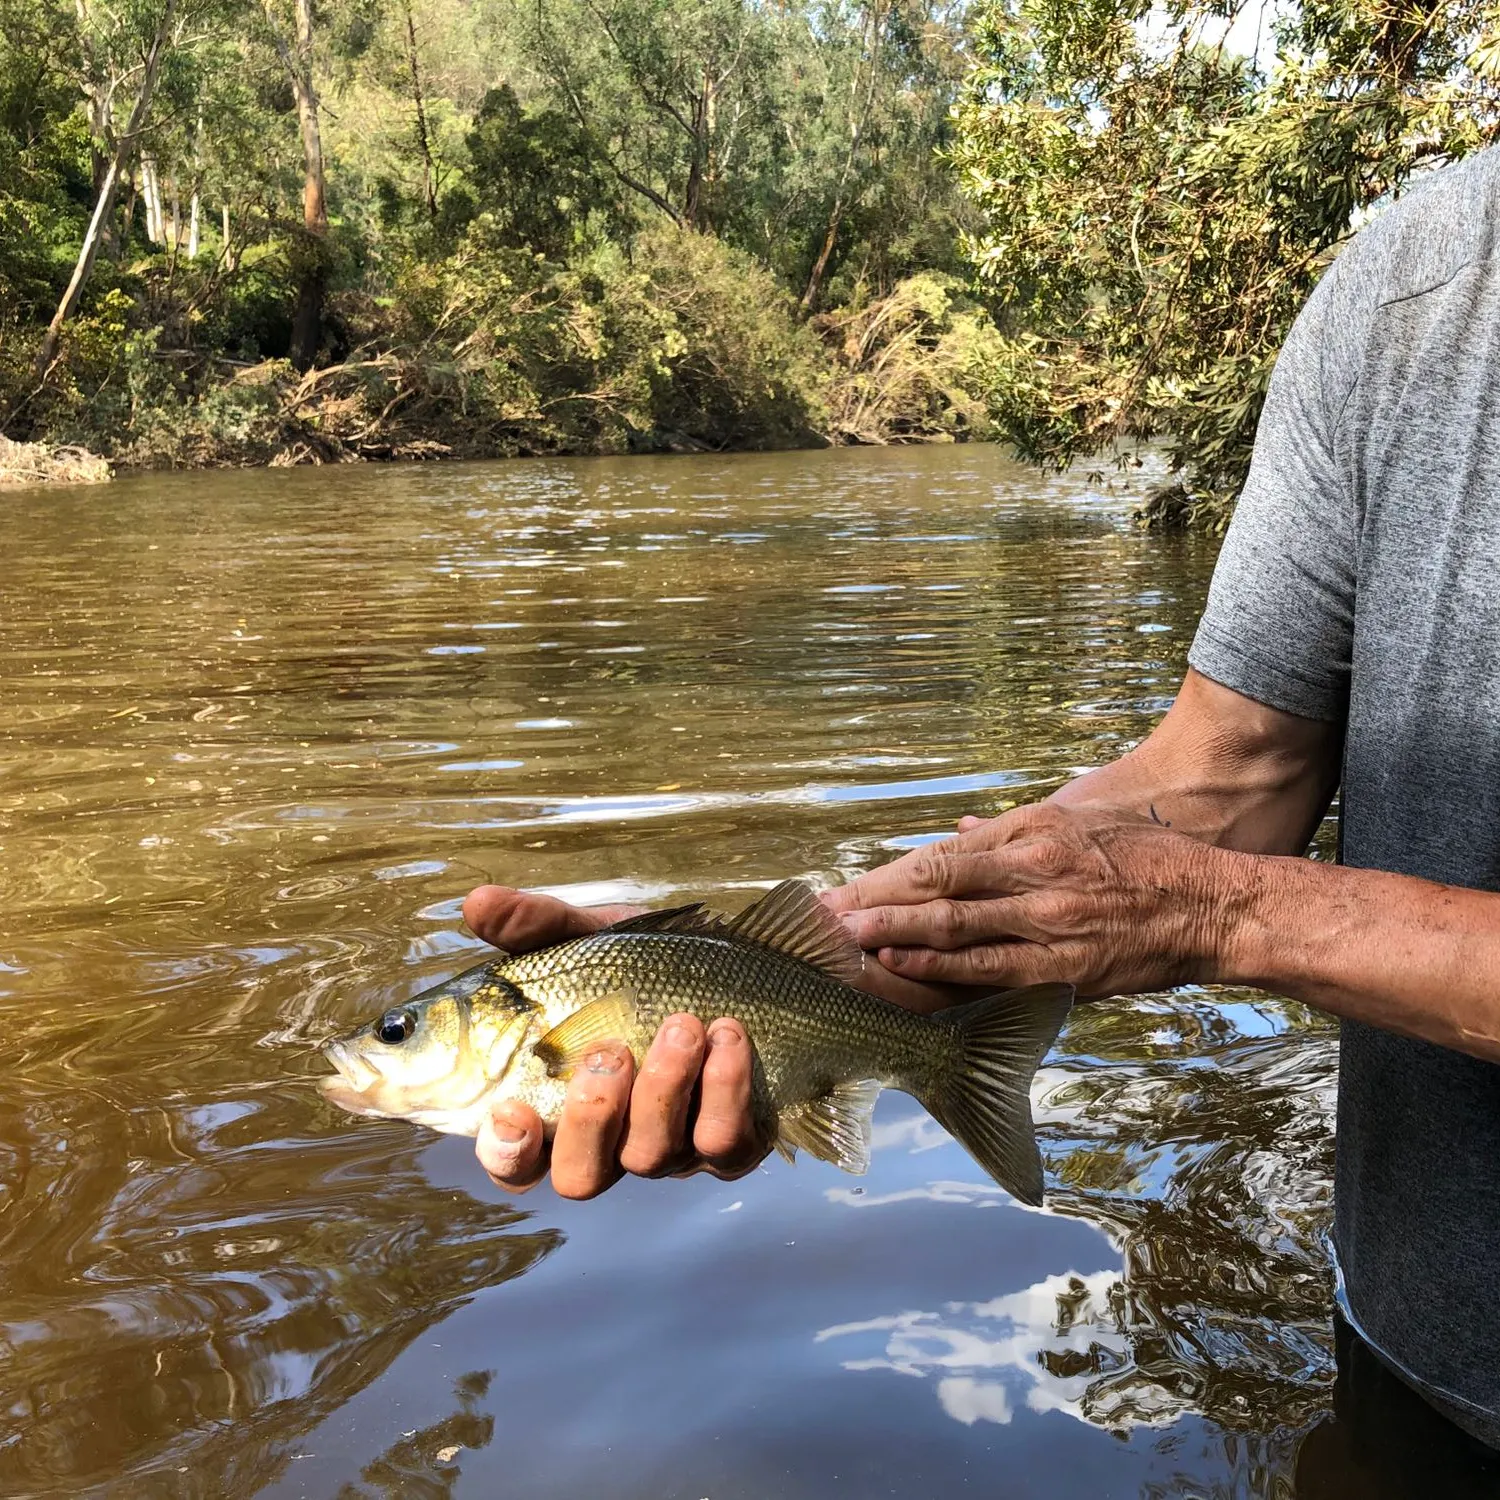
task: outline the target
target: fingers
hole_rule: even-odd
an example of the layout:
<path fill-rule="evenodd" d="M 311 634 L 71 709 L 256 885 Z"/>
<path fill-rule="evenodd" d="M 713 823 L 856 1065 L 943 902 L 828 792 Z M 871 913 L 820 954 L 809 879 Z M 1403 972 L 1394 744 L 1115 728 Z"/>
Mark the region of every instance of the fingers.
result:
<path fill-rule="evenodd" d="M 823 902 L 841 915 L 876 906 L 924 901 L 957 893 L 962 877 L 962 860 L 956 861 L 942 841 L 910 852 L 886 865 L 858 877 L 846 885 L 822 893 Z"/>
<path fill-rule="evenodd" d="M 949 951 L 981 943 L 1017 938 L 1038 941 L 1042 935 L 1028 915 L 1027 897 L 1003 897 L 995 899 L 940 899 L 915 905 L 881 906 L 845 915 L 844 922 L 862 948 L 872 950 L 890 947 L 926 947 Z"/>
<path fill-rule="evenodd" d="M 693 1131 L 693 1147 L 710 1172 L 723 1177 L 739 1176 L 752 1169 L 764 1156 L 771 1143 L 761 1140 L 752 1112 L 754 1057 L 747 1033 L 736 1019 L 722 1018 L 712 1023 L 707 1032 L 707 1056 L 703 1066 L 699 1108 Z"/>
<path fill-rule="evenodd" d="M 1037 841 L 1014 843 L 1014 831 L 998 846 L 991 846 L 998 826 L 1029 810 L 1019 809 L 1004 818 L 977 825 L 967 833 L 913 850 L 896 860 L 823 894 L 824 903 L 840 914 L 886 905 L 906 905 L 942 899 L 1006 894 L 1027 872 L 1029 850 L 1039 846 Z M 1020 824 L 1011 825 L 1018 832 Z"/>
<path fill-rule="evenodd" d="M 483 1168 L 497 1186 L 514 1193 L 524 1192 L 536 1183 L 547 1170 L 543 1123 L 533 1110 L 521 1103 L 505 1102 L 496 1106 L 481 1124 L 476 1141 L 476 1154 Z"/>
<path fill-rule="evenodd" d="M 688 1151 L 687 1123 L 707 1047 L 703 1024 L 692 1016 L 682 1014 L 667 1018 L 649 1049 L 631 1091 L 625 1136 L 618 1155 L 621 1167 L 628 1173 L 650 1177 L 661 1176 L 685 1166 Z"/>
<path fill-rule="evenodd" d="M 990 991 L 1070 978 L 1066 965 L 1053 950 L 1038 944 L 1019 941 L 980 944 L 948 952 L 922 947 L 880 949 L 877 955 L 881 964 L 903 979 L 981 987 Z"/>
<path fill-rule="evenodd" d="M 625 1173 L 654 1177 L 676 1172 L 705 1170 L 725 1179 L 744 1175 L 760 1162 L 771 1145 L 758 1129 L 753 1110 L 754 1052 L 743 1026 L 732 1018 L 715 1021 L 707 1030 L 690 1015 L 675 1015 L 664 1023 L 636 1074 L 629 1050 L 621 1043 L 604 1044 L 573 1074 L 551 1148 L 551 1183 L 561 1197 L 586 1200 L 603 1192 Z M 548 1169 L 541 1121 L 525 1105 L 499 1105 L 482 1127 L 476 1147 L 482 1164 L 497 1185 L 515 1193 L 526 1190 Z"/>
<path fill-rule="evenodd" d="M 463 917 L 470 930 L 485 941 L 514 952 L 522 952 L 585 935 L 641 910 L 630 906 L 576 907 L 552 897 L 498 885 L 485 885 L 472 890 L 463 903 Z"/>
<path fill-rule="evenodd" d="M 575 1072 L 568 1089 L 553 1143 L 551 1170 L 553 1188 L 560 1196 L 575 1199 L 589 1199 L 603 1192 L 623 1175 L 617 1156 L 628 1113 L 634 1068 L 630 1052 L 622 1043 L 609 1042 L 590 1054 Z"/>
<path fill-rule="evenodd" d="M 1014 808 L 995 818 L 983 819 L 969 815 L 960 819 L 958 835 L 941 839 L 917 849 L 838 888 L 823 893 L 822 899 L 832 910 L 841 913 L 885 904 L 909 904 L 938 898 L 1003 893 L 1004 887 L 992 884 L 1010 868 L 1004 858 L 1020 839 L 1041 833 L 1058 814 L 1048 803 L 1037 803 Z"/>
<path fill-rule="evenodd" d="M 977 987 L 967 985 L 924 982 L 894 972 L 880 962 L 866 964 L 860 979 L 860 987 L 876 995 L 917 1013 L 928 1014 L 981 998 L 993 990 L 993 985 Z"/>

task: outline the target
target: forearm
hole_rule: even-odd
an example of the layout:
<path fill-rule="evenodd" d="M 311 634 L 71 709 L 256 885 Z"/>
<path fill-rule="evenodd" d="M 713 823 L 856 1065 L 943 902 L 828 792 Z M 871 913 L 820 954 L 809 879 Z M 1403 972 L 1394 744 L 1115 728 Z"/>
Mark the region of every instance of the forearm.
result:
<path fill-rule="evenodd" d="M 1298 718 L 1250 701 L 1190 671 L 1171 710 L 1148 739 L 1122 758 L 1066 784 L 1048 800 L 1073 808 L 1105 808 L 1135 813 L 1205 843 L 1250 853 L 1293 854 L 1304 850 L 1329 804 L 1336 781 L 1339 730 L 1333 725 Z"/>
<path fill-rule="evenodd" d="M 1438 884 L 1401 875 L 1336 866 L 1294 858 L 1226 856 L 1219 957 L 1209 978 L 1260 987 L 1297 998 L 1334 1014 L 1500 1062 L 1500 895 Z"/>

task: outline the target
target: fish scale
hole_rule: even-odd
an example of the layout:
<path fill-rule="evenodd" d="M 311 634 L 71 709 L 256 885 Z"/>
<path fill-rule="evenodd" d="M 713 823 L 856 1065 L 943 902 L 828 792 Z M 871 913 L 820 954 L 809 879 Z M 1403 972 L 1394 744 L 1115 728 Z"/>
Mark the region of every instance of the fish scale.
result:
<path fill-rule="evenodd" d="M 502 954 L 324 1047 L 340 1074 L 322 1084 L 329 1099 L 356 1113 L 409 1118 L 439 1129 L 471 1134 L 497 1099 L 519 1099 L 555 1126 L 573 1067 L 606 1042 L 623 1042 L 640 1063 L 663 1021 L 679 1012 L 705 1023 L 731 1016 L 744 1026 L 755 1053 L 752 1106 L 755 1122 L 789 1159 L 800 1149 L 855 1173 L 868 1168 L 871 1112 L 880 1087 L 894 1087 L 915 1096 L 1000 1183 L 1026 1202 L 1041 1201 L 1041 1168 L 1030 1119 L 1029 1083 L 1072 1003 L 1071 986 L 1045 985 L 994 995 L 934 1016 L 922 1016 L 854 987 L 866 960 L 840 922 L 801 881 L 787 881 L 731 919 L 708 914 L 698 905 L 642 914 L 603 930 L 525 954 Z"/>
<path fill-rule="evenodd" d="M 844 985 L 799 961 L 720 938 L 683 935 L 607 933 L 577 940 L 562 961 L 527 955 L 500 965 L 498 970 L 524 993 L 538 996 L 546 1018 L 556 1024 L 584 1006 L 619 991 L 633 995 L 637 1022 L 631 1033 L 617 1038 L 641 1056 L 667 1017 L 684 1012 L 707 1024 L 727 1015 L 739 1020 L 754 1039 L 770 1095 L 765 1104 L 776 1114 L 788 1104 L 823 1092 L 842 1076 L 898 1086 L 927 1062 L 932 1042 L 922 1018 Z"/>

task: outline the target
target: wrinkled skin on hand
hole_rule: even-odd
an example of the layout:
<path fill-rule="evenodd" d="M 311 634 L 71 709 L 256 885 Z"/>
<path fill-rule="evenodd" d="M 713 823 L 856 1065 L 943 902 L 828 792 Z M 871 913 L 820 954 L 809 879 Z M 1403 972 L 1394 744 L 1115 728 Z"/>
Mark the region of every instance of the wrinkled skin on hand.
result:
<path fill-rule="evenodd" d="M 1059 980 L 1075 983 L 1081 997 L 1131 993 L 1214 979 L 1232 913 L 1224 907 L 1225 861 L 1250 862 L 1126 811 L 1049 802 L 1016 809 L 992 820 L 965 818 L 956 837 L 915 850 L 823 897 L 842 916 L 861 946 L 876 953 L 882 966 L 904 978 L 993 989 Z"/>

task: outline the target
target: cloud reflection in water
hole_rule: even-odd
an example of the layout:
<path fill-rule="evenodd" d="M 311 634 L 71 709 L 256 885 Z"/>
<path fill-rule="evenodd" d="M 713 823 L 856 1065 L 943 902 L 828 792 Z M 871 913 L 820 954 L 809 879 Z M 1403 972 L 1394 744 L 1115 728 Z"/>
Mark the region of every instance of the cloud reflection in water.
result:
<path fill-rule="evenodd" d="M 1331 1377 L 1329 1277 L 1325 1248 L 1336 1049 L 1325 1034 L 1246 1035 L 1224 1017 L 1234 1007 L 1175 996 L 1170 1030 L 1153 1024 L 1153 1002 L 1098 1004 L 1071 1024 L 1063 1050 L 1036 1079 L 1034 1109 L 1051 1180 L 1048 1207 L 1031 1212 L 1085 1219 L 1103 1232 L 1119 1256 L 1118 1269 L 1057 1272 L 989 1299 L 886 1312 L 820 1329 L 814 1342 L 839 1344 L 843 1368 L 934 1379 L 940 1408 L 963 1425 L 1012 1423 L 1019 1412 L 1060 1412 L 1123 1435 L 1200 1413 L 1227 1430 L 1301 1426 L 1320 1409 Z M 978 1208 L 1019 1207 L 993 1183 L 933 1178 L 873 1195 L 845 1186 L 826 1191 L 829 1203 L 867 1209 L 921 1201 Z M 916 1112 L 877 1127 L 875 1149 L 921 1156 L 949 1139 L 928 1117 Z M 1092 1064 L 1100 1053 L 1115 1056 L 1107 1071 Z"/>

